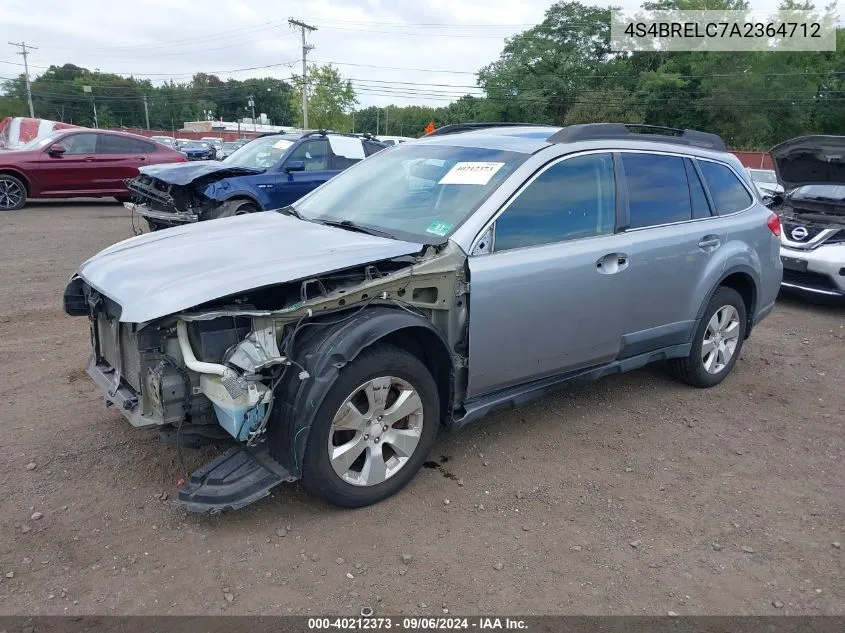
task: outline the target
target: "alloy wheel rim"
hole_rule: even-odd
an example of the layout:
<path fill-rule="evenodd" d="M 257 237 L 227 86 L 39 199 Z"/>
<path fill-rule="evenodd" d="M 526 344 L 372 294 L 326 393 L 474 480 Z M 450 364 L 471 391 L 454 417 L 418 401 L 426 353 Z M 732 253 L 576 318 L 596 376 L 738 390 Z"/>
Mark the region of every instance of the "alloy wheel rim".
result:
<path fill-rule="evenodd" d="M 0 178 L 0 208 L 9 209 L 15 208 L 19 204 L 23 197 L 23 193 L 19 184 L 9 179 Z"/>
<path fill-rule="evenodd" d="M 401 378 L 385 376 L 371 379 L 359 386 L 347 397 L 334 416 L 328 439 L 328 453 L 330 462 L 336 474 L 345 482 L 358 486 L 374 486 L 384 482 L 402 469 L 415 452 L 420 442 L 424 421 L 422 400 L 414 387 Z"/>
<path fill-rule="evenodd" d="M 733 305 L 726 305 L 718 309 L 708 322 L 702 343 L 702 352 L 701 357 L 705 370 L 711 374 L 717 374 L 724 370 L 734 356 L 739 339 L 740 329 L 739 313 Z"/>

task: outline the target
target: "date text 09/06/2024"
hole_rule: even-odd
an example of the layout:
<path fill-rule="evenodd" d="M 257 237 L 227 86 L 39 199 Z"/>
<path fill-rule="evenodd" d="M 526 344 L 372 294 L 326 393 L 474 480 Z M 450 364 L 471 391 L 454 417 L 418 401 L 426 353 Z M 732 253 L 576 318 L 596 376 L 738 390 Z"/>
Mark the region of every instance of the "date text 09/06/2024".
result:
<path fill-rule="evenodd" d="M 520 618 L 484 617 L 469 618 L 463 617 L 404 617 L 400 618 L 384 617 L 361 617 L 308 618 L 307 624 L 308 630 L 346 630 L 357 631 L 364 630 L 393 629 L 404 631 L 473 630 L 527 630 L 527 623 Z"/>

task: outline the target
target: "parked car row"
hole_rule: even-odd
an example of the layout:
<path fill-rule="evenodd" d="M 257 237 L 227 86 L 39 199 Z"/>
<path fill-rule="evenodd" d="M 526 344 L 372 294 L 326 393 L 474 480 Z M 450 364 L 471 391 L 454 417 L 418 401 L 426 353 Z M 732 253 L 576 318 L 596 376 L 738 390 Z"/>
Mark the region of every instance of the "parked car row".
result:
<path fill-rule="evenodd" d="M 779 216 L 763 205 L 748 174 L 718 136 L 690 130 L 643 134 L 618 123 L 563 127 L 490 125 L 444 127 L 421 140 L 389 148 L 359 137 L 322 133 L 268 136 L 249 143 L 223 162 L 147 168 L 131 185 L 136 202 L 152 221 L 183 225 L 116 243 L 82 264 L 64 290 L 65 312 L 90 319 L 93 350 L 88 372 L 106 399 L 137 428 L 154 428 L 174 442 L 194 445 L 226 436 L 234 447 L 194 473 L 177 497 L 189 510 L 215 512 L 251 504 L 280 482 L 301 479 L 306 489 L 334 504 L 351 507 L 375 503 L 401 490 L 419 470 L 439 433 L 455 431 L 497 409 L 513 407 L 567 385 L 666 361 L 680 380 L 697 388 L 715 387 L 730 374 L 748 336 L 773 307 L 782 278 Z M 195 223 L 244 210 L 245 205 L 276 210 Z M 252 197 L 230 198 L 235 189 Z"/>

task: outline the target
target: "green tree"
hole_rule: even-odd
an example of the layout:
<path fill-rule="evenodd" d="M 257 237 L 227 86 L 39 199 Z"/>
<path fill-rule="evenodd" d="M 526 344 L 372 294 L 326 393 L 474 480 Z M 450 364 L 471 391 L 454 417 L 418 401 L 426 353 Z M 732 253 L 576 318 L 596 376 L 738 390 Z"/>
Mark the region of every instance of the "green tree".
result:
<path fill-rule="evenodd" d="M 308 105 L 309 127 L 342 131 L 351 131 L 352 120 L 351 113 L 357 101 L 351 82 L 343 79 L 337 69 L 330 65 L 313 65 L 309 67 L 308 88 Z M 294 77 L 294 88 L 291 93 L 290 106 L 295 119 L 302 125 L 301 100 L 302 77 Z"/>

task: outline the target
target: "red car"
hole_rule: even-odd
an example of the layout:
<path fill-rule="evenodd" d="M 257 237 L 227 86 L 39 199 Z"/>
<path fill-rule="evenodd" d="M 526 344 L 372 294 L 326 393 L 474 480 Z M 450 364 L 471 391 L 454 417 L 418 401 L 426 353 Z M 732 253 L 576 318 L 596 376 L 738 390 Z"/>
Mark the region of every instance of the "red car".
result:
<path fill-rule="evenodd" d="M 27 198 L 61 198 L 82 196 L 91 197 L 114 197 L 121 201 L 129 199 L 129 192 L 123 180 L 137 176 L 139 167 L 152 164 L 182 162 L 187 160 L 182 153 L 140 136 L 125 133 L 78 128 L 70 130 L 59 130 L 29 143 L 18 150 L 0 151 L 0 211 L 23 208 Z"/>

